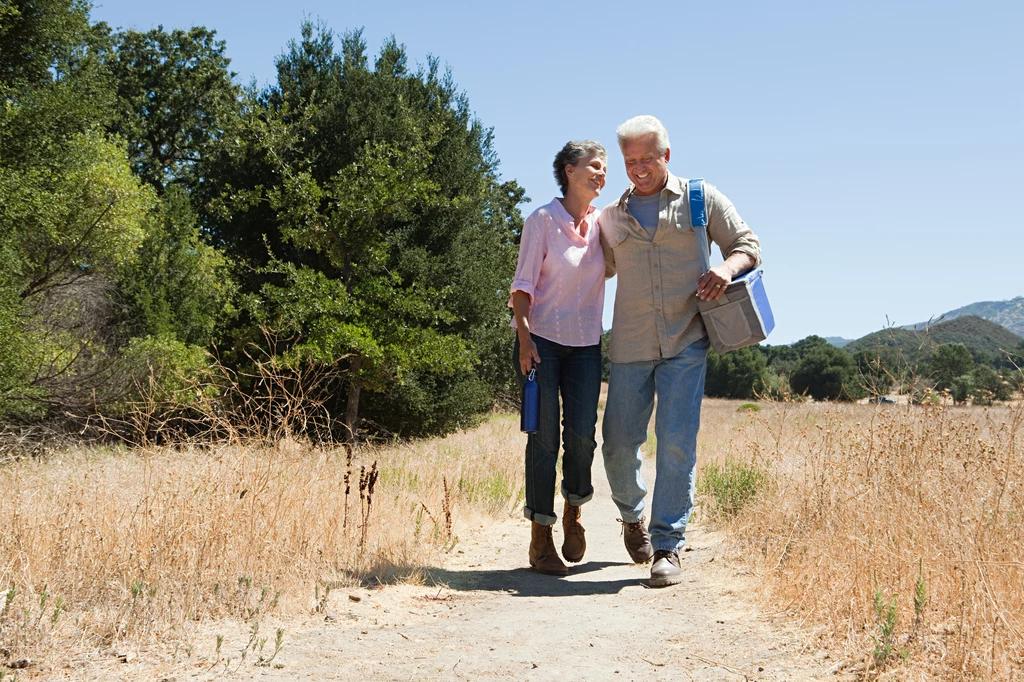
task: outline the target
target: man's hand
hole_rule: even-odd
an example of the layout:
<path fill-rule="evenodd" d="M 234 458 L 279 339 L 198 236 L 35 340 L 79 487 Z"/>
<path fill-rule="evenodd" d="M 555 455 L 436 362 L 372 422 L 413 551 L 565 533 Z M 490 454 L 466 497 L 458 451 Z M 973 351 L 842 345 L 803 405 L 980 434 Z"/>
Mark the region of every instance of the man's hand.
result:
<path fill-rule="evenodd" d="M 529 374 L 535 363 L 540 363 L 541 359 L 536 344 L 532 339 L 528 339 L 525 344 L 520 339 L 519 356 L 520 368 L 524 376 Z"/>
<path fill-rule="evenodd" d="M 697 294 L 700 299 L 705 300 L 717 300 L 724 292 L 726 287 L 732 280 L 732 268 L 728 267 L 725 262 L 720 265 L 713 267 L 700 278 L 697 283 Z"/>
<path fill-rule="evenodd" d="M 703 300 L 716 300 L 721 297 L 729 283 L 739 274 L 745 273 L 752 269 L 756 263 L 755 258 L 745 253 L 737 252 L 732 254 L 720 265 L 713 267 L 698 280 L 697 287 L 698 297 Z"/>

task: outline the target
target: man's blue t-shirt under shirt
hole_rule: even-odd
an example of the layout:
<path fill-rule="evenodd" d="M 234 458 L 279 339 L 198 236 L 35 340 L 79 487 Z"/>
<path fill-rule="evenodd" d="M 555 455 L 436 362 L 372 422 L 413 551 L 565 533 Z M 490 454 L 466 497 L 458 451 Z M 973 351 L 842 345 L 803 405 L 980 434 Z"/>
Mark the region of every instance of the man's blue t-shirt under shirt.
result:
<path fill-rule="evenodd" d="M 627 201 L 628 211 L 649 234 L 653 240 L 658 226 L 659 216 L 660 193 L 656 193 L 648 196 L 639 196 L 635 194 L 630 195 Z"/>

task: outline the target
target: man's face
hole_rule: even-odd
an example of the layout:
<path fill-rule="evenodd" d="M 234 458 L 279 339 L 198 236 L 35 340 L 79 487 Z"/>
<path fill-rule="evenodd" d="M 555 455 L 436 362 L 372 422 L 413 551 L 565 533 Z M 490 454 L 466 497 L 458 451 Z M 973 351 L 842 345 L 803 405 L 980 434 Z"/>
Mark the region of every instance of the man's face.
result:
<path fill-rule="evenodd" d="M 666 184 L 668 177 L 667 163 L 670 157 L 670 150 L 666 149 L 664 153 L 659 153 L 657 146 L 657 138 L 653 133 L 641 137 L 624 141 L 621 148 L 625 163 L 627 175 L 635 187 L 634 193 L 641 196 L 651 195 L 660 191 Z"/>

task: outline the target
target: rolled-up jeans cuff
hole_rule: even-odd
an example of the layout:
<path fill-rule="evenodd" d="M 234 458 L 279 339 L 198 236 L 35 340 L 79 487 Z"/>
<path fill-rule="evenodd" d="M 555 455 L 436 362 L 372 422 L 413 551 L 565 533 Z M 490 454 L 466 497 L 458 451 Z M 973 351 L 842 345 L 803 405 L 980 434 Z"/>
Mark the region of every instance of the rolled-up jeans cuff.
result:
<path fill-rule="evenodd" d="M 563 482 L 560 488 L 561 495 L 570 505 L 579 507 L 588 502 L 593 498 L 594 492 L 592 487 L 589 495 L 581 496 L 570 493 Z"/>
<path fill-rule="evenodd" d="M 557 516 L 552 516 L 536 513 L 524 505 L 524 517 L 532 521 L 541 525 L 550 526 L 555 524 L 557 520 Z"/>

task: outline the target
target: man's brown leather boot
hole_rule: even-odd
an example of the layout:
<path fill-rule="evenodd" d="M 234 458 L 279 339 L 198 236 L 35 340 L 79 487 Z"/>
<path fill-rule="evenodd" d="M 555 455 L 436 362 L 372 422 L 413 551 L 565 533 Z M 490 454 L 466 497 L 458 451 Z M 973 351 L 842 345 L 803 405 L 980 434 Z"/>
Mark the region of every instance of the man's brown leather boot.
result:
<path fill-rule="evenodd" d="M 622 522 L 624 543 L 629 554 L 634 563 L 645 563 L 651 560 L 654 552 L 651 542 L 651 537 L 646 525 L 646 518 L 642 517 L 638 522 Z"/>
<path fill-rule="evenodd" d="M 585 529 L 580 523 L 581 507 L 572 505 L 567 501 L 565 501 L 562 521 L 564 538 L 562 548 L 562 555 L 568 562 L 577 563 L 581 561 L 586 550 Z"/>
<path fill-rule="evenodd" d="M 559 557 L 555 549 L 552 534 L 552 526 L 532 522 L 531 544 L 529 550 L 529 560 L 531 567 L 543 574 L 561 576 L 568 575 L 568 569 Z"/>

